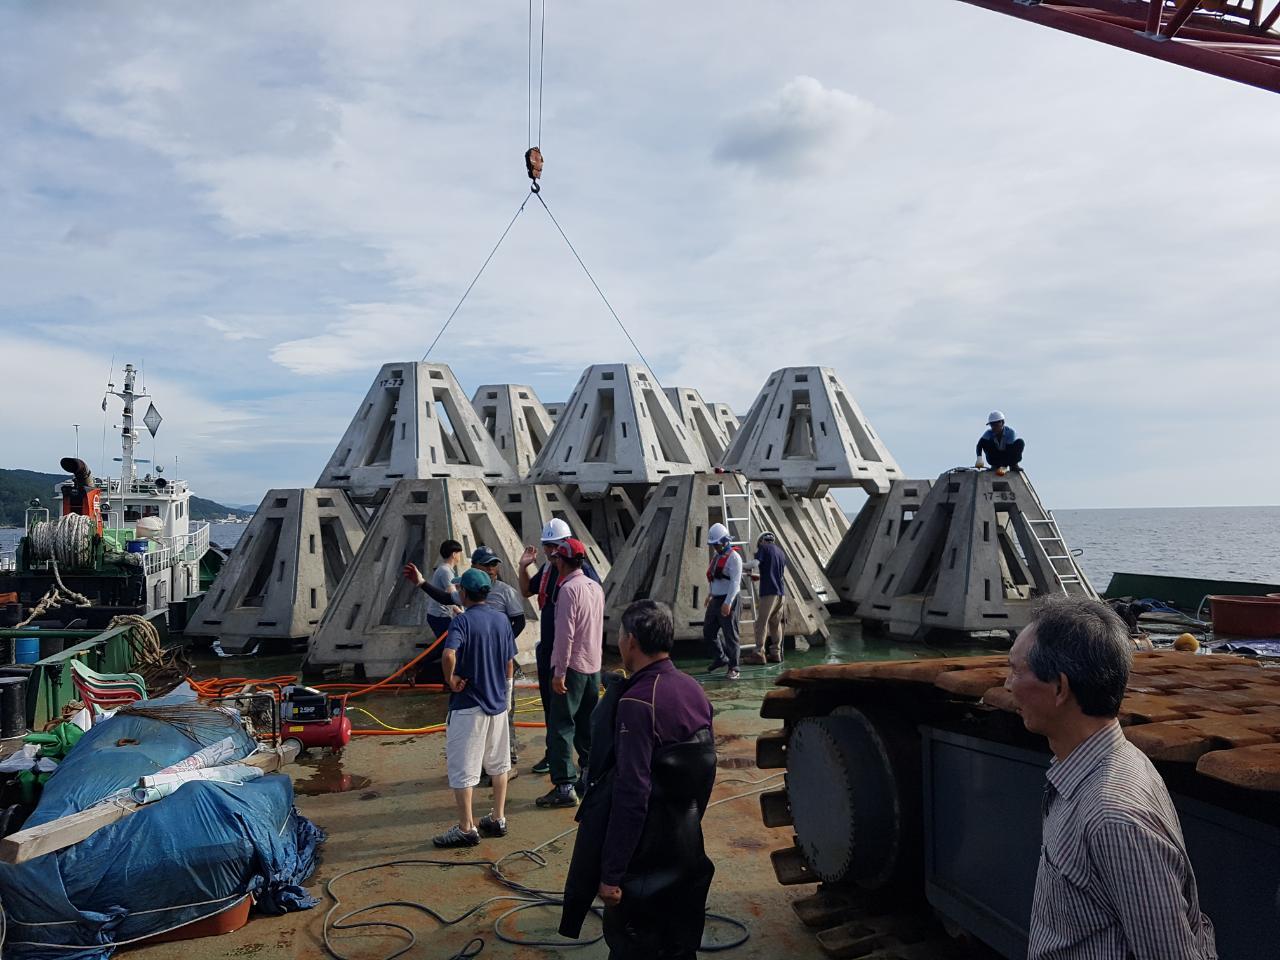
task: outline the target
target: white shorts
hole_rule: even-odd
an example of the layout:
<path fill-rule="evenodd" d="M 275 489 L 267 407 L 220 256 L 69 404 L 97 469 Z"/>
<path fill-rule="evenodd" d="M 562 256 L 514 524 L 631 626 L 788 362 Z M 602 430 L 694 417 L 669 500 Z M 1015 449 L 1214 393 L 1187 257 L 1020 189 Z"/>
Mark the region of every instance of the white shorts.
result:
<path fill-rule="evenodd" d="M 446 757 L 449 787 L 458 789 L 477 786 L 482 770 L 492 777 L 507 773 L 510 769 L 510 743 L 506 711 L 496 715 L 487 715 L 478 706 L 450 712 L 446 732 Z"/>

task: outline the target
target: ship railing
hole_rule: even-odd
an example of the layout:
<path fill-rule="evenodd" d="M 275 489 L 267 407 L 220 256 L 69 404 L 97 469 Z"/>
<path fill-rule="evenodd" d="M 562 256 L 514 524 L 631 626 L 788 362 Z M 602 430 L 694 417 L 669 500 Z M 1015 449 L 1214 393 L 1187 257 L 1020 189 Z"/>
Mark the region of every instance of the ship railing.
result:
<path fill-rule="evenodd" d="M 208 550 L 210 526 L 207 522 L 192 523 L 190 532 L 183 536 L 156 539 L 143 557 L 146 573 L 150 575 L 166 570 L 180 562 L 198 562 Z"/>
<path fill-rule="evenodd" d="M 112 497 L 135 495 L 171 494 L 185 489 L 185 481 L 167 481 L 167 485 L 162 489 L 157 487 L 155 480 L 136 479 L 131 483 L 125 484 L 118 478 L 98 480 L 98 487 Z"/>
<path fill-rule="evenodd" d="M 0 573 L 5 572 L 12 572 L 16 570 L 16 553 L 11 554 L 0 554 Z"/>

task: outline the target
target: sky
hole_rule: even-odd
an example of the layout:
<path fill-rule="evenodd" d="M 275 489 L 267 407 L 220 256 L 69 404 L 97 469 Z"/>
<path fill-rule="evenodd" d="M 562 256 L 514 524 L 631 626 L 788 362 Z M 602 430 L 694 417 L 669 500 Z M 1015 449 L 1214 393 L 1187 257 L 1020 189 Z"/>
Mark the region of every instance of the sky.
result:
<path fill-rule="evenodd" d="M 1064 508 L 1278 503 L 1276 222 L 1280 212 L 1276 96 L 948 0 L 900 0 L 875 18 L 853 3 L 551 3 L 547 4 L 540 142 L 546 159 L 542 195 L 665 386 L 692 386 L 743 414 L 774 368 L 816 364 L 835 368 L 908 476 L 930 477 L 971 460 L 988 411 L 999 407 L 1027 442 L 1026 465 L 1046 505 Z M 522 158 L 529 141 L 528 4 L 277 2 L 220 4 L 119 2 L 5 3 L 0 16 L 0 393 L 9 414 L 0 465 L 52 471 L 76 443 L 91 466 L 116 453 L 117 406 L 99 411 L 104 384 L 126 361 L 142 367 L 164 425 L 142 449 L 223 503 L 257 503 L 267 488 L 312 485 L 382 363 L 420 359 L 529 190 Z M 587 364 L 637 358 L 540 206 L 529 203 L 430 357 L 450 365 L 466 389 L 497 381 L 531 384 L 544 401 L 563 401 Z"/>

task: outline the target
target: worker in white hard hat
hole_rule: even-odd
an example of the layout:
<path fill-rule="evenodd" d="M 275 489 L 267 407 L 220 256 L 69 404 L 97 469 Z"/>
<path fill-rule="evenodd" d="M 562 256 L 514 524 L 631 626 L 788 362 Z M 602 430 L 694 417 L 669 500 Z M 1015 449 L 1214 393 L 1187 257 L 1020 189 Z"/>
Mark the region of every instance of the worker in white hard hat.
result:
<path fill-rule="evenodd" d="M 704 620 L 704 638 L 712 648 L 714 658 L 707 672 L 714 672 L 723 667 L 727 667 L 726 680 L 736 680 L 740 677 L 739 666 L 740 650 L 739 627 L 741 581 L 743 570 L 743 559 L 741 553 L 733 547 L 729 531 L 723 523 L 713 523 L 708 531 L 707 544 L 712 550 L 711 561 L 707 569 L 708 590 Z"/>
<path fill-rule="evenodd" d="M 1004 414 L 998 410 L 992 410 L 987 419 L 988 428 L 982 435 L 977 444 L 977 461 L 974 467 L 981 469 L 988 464 L 995 469 L 996 475 L 1003 476 L 1010 470 L 1019 471 L 1025 444 L 1006 423 Z"/>
<path fill-rule="evenodd" d="M 545 560 L 541 567 L 531 576 L 530 567 L 536 563 L 538 552 L 534 546 L 527 545 L 517 563 L 517 574 L 521 591 L 524 597 L 536 597 L 539 610 L 540 639 L 535 649 L 539 691 L 545 722 L 550 730 L 550 709 L 553 693 L 551 686 L 552 670 L 551 661 L 555 636 L 555 600 L 558 575 L 555 566 L 549 562 L 559 544 L 571 538 L 573 534 L 567 522 L 559 517 L 553 517 L 543 527 L 540 539 Z M 543 758 L 532 767 L 533 774 L 544 775 L 550 772 L 548 756 L 544 749 Z M 582 566 L 582 573 L 599 584 L 602 580 L 588 558 Z"/>

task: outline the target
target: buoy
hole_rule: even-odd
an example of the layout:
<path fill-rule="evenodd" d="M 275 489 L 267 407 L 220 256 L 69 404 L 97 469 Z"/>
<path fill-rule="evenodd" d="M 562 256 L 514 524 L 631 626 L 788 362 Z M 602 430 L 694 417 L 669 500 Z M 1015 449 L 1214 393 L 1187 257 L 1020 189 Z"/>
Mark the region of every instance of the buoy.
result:
<path fill-rule="evenodd" d="M 1198 651 L 1200 647 L 1200 643 L 1196 637 L 1189 633 L 1183 633 L 1176 638 L 1173 645 L 1174 649 L 1181 652 L 1187 652 L 1194 653 Z"/>

